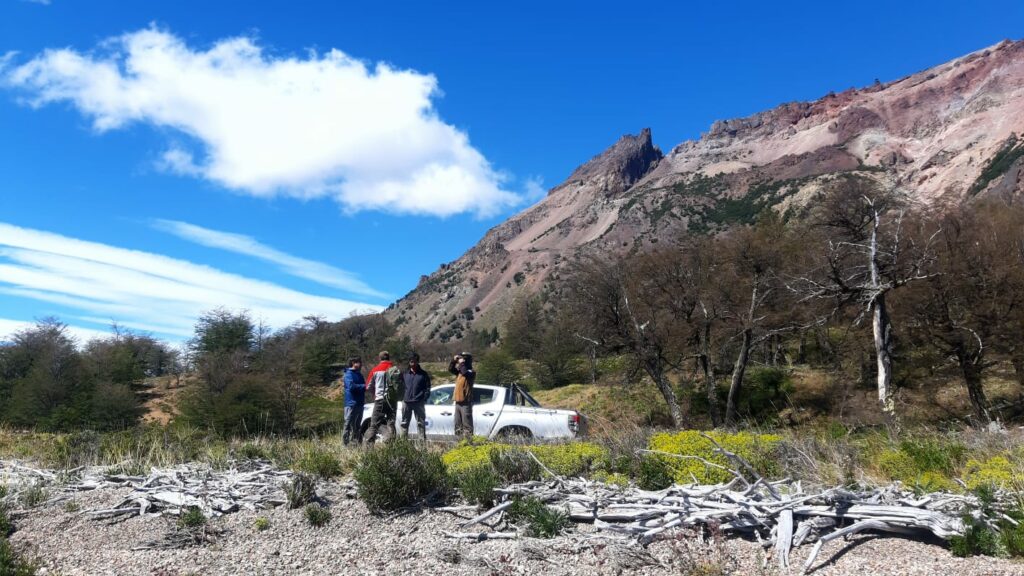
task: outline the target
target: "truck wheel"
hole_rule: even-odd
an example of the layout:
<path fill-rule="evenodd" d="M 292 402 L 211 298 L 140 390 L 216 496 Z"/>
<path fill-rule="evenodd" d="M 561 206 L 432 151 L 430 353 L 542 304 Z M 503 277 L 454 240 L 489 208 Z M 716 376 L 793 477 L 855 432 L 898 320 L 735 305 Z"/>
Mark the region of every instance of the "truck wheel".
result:
<path fill-rule="evenodd" d="M 504 440 L 523 441 L 532 439 L 533 435 L 531 431 L 527 428 L 519 426 L 510 426 L 500 430 L 497 435 L 498 438 Z"/>

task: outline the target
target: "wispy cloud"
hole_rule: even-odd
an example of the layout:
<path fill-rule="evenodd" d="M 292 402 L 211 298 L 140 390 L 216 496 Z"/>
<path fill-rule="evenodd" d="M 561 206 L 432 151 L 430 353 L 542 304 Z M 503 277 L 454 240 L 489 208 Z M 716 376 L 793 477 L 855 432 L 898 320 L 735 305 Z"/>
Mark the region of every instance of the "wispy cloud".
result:
<path fill-rule="evenodd" d="M 203 312 L 219 306 L 235 309 L 245 309 L 276 327 L 282 327 L 311 314 L 334 318 L 346 317 L 352 313 L 380 310 L 378 306 L 347 300 L 313 295 L 271 283 L 221 271 L 211 267 L 165 256 L 70 238 L 56 234 L 0 223 L 0 293 L 46 302 L 78 311 L 77 315 L 88 322 L 106 319 L 131 327 L 141 327 L 159 334 L 181 338 L 191 334 L 195 320 Z"/>
<path fill-rule="evenodd" d="M 97 330 L 68 325 L 66 333 L 70 336 L 76 339 L 79 343 L 83 343 L 93 339 L 108 337 L 112 334 L 110 331 Z M 0 342 L 4 341 L 15 333 L 33 326 L 34 322 L 16 320 L 4 318 L 0 318 Z"/>
<path fill-rule="evenodd" d="M 20 0 L 24 2 L 48 6 L 52 3 L 51 0 Z"/>
<path fill-rule="evenodd" d="M 189 176 L 199 176 L 235 190 L 259 196 L 333 197 L 348 211 L 375 210 L 443 216 L 467 212 L 486 217 L 521 202 L 521 196 L 507 189 L 508 177 L 495 169 L 469 141 L 468 134 L 441 120 L 432 102 L 441 93 L 434 75 L 361 61 L 338 50 L 308 54 L 305 58 L 269 56 L 251 37 L 221 39 L 206 50 L 193 48 L 173 34 L 151 27 L 102 42 L 93 53 L 64 49 L 47 50 L 25 64 L 10 67 L 3 79 L 7 85 L 23 90 L 32 106 L 68 101 L 91 120 L 99 133 L 141 123 L 175 130 L 193 139 L 195 150 L 176 142 L 162 155 L 163 168 Z"/>
<path fill-rule="evenodd" d="M 245 255 L 275 264 L 286 273 L 324 285 L 364 296 L 386 299 L 391 297 L 372 288 L 351 273 L 325 263 L 294 256 L 261 243 L 250 236 L 214 230 L 180 221 L 158 219 L 153 222 L 154 227 L 194 243 Z"/>

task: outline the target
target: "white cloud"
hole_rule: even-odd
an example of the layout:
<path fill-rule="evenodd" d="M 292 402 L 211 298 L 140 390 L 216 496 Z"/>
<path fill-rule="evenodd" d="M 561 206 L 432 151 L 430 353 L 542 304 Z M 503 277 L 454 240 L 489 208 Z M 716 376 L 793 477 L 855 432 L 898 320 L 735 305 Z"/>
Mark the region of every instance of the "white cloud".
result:
<path fill-rule="evenodd" d="M 27 63 L 11 68 L 4 79 L 8 85 L 24 90 L 33 106 L 67 101 L 92 120 L 95 130 L 102 132 L 141 123 L 178 130 L 201 144 L 195 152 L 175 143 L 162 156 L 161 167 L 187 175 L 199 175 L 229 188 L 258 196 L 333 197 L 349 211 L 378 210 L 446 216 L 467 211 L 484 217 L 519 203 L 521 198 L 503 187 L 508 178 L 494 169 L 480 152 L 471 146 L 467 134 L 440 120 L 431 100 L 439 93 L 436 77 L 382 63 L 371 65 L 335 50 L 302 58 L 269 56 L 249 37 L 222 39 L 206 50 L 194 49 L 169 32 L 148 28 L 105 41 L 96 52 L 84 53 L 69 49 L 49 49 Z"/>
<path fill-rule="evenodd" d="M 182 260 L 140 251 L 130 250 L 0 223 L 0 293 L 47 302 L 80 311 L 79 318 L 88 321 L 116 322 L 131 327 L 145 327 L 158 334 L 182 338 L 191 334 L 195 320 L 201 313 L 219 306 L 237 310 L 246 309 L 272 326 L 280 328 L 311 314 L 338 320 L 353 313 L 381 310 L 379 306 L 309 294 Z"/>
<path fill-rule="evenodd" d="M 250 236 L 214 230 L 179 221 L 158 219 L 153 223 L 156 228 L 165 231 L 192 242 L 249 256 L 275 264 L 287 273 L 297 277 L 308 279 L 323 285 L 366 296 L 387 299 L 391 296 L 373 289 L 351 273 L 324 263 L 293 256 L 261 243 Z"/>

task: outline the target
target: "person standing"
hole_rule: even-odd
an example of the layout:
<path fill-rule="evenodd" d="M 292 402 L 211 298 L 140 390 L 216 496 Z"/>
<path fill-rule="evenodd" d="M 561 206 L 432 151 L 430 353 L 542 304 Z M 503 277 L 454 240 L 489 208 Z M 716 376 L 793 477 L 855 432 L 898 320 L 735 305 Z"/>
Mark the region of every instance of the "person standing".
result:
<path fill-rule="evenodd" d="M 367 386 L 374 398 L 374 404 L 371 416 L 370 425 L 363 438 L 364 443 L 369 446 L 373 445 L 379 430 L 384 439 L 388 440 L 395 435 L 397 392 L 397 384 L 396 380 L 400 380 L 401 371 L 390 361 L 390 354 L 386 351 L 382 351 L 379 355 L 380 362 L 370 371 L 367 381 Z"/>
<path fill-rule="evenodd" d="M 361 357 L 352 357 L 349 361 L 343 376 L 344 394 L 344 419 L 343 444 L 347 446 L 352 438 L 358 443 L 362 442 L 360 431 L 364 411 L 366 383 L 361 372 L 362 364 Z"/>
<path fill-rule="evenodd" d="M 474 396 L 473 387 L 475 380 L 475 372 L 472 367 L 472 356 L 466 352 L 455 356 L 449 366 L 449 371 L 456 376 L 454 395 L 455 406 L 454 421 L 454 430 L 456 438 L 471 440 L 474 433 L 473 416 L 472 412 Z"/>
<path fill-rule="evenodd" d="M 431 377 L 419 364 L 420 356 L 413 351 L 409 356 L 408 369 L 403 373 L 404 385 L 403 409 L 401 421 L 401 437 L 407 437 L 413 414 L 416 418 L 418 435 L 424 442 L 426 438 L 425 403 L 431 393 Z"/>

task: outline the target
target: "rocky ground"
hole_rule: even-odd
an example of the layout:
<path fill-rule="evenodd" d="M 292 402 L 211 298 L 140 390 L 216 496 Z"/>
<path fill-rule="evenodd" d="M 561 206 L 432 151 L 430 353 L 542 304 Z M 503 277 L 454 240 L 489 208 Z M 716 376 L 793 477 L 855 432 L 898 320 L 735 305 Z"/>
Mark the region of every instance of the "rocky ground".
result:
<path fill-rule="evenodd" d="M 20 519 L 12 543 L 40 560 L 44 573 L 67 575 L 149 575 L 154 576 L 250 574 L 545 574 L 551 576 L 562 574 L 798 574 L 810 546 L 795 549 L 792 569 L 780 572 L 771 562 L 764 569 L 765 554 L 757 543 L 739 539 L 703 540 L 694 533 L 680 531 L 645 548 L 619 540 L 600 538 L 590 525 L 576 525 L 571 534 L 552 540 L 523 539 L 477 542 L 452 540 L 443 533 L 458 530 L 460 518 L 450 513 L 429 510 L 388 518 L 373 517 L 360 501 L 346 497 L 343 485 L 332 483 L 321 486 L 321 494 L 328 500 L 334 519 L 325 527 L 309 527 L 302 510 L 243 511 L 211 520 L 211 529 L 221 532 L 214 543 L 177 550 L 132 550 L 140 545 L 159 539 L 175 526 L 171 518 L 137 517 L 114 523 L 91 520 L 82 511 L 113 506 L 131 494 L 128 489 L 105 489 L 74 495 L 73 504 L 61 502 L 35 509 Z M 826 544 L 811 573 L 822 575 L 1024 575 L 1023 563 L 993 558 L 956 559 L 939 543 L 871 535 Z M 269 520 L 269 528 L 258 532 L 253 524 L 260 515 Z"/>

